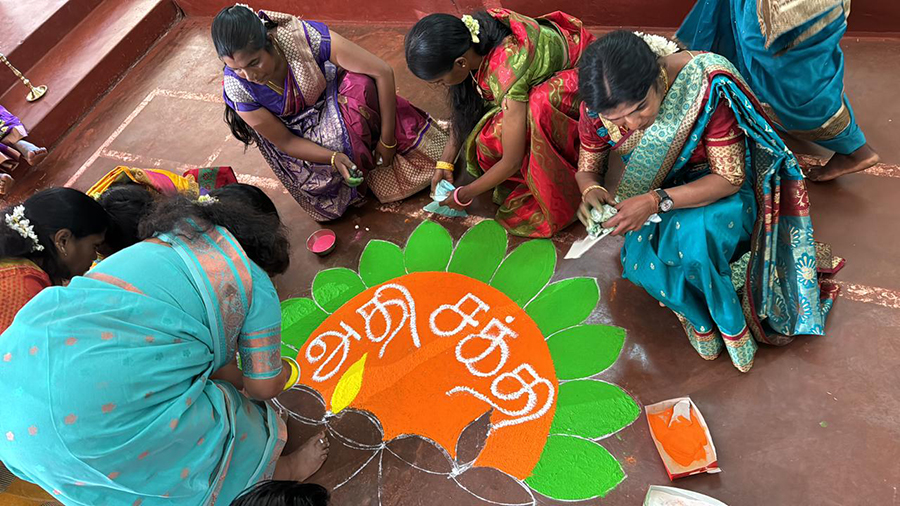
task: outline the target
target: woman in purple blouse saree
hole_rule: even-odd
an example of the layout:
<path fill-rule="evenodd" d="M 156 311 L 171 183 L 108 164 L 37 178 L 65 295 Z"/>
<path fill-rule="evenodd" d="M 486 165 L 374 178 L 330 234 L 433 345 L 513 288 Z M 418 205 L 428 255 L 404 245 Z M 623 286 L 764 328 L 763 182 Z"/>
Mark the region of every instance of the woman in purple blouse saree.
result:
<path fill-rule="evenodd" d="M 362 204 L 366 187 L 371 188 L 380 202 L 391 202 L 405 198 L 427 187 L 448 137 L 428 115 L 396 95 L 392 69 L 385 62 L 330 30 L 322 23 L 301 20 L 292 15 L 266 11 L 255 12 L 243 6 L 238 5 L 222 10 L 213 21 L 212 36 L 219 56 L 225 64 L 224 77 L 225 118 L 236 138 L 248 145 L 256 143 L 272 170 L 305 211 L 319 222 L 341 217 L 349 206 Z"/>

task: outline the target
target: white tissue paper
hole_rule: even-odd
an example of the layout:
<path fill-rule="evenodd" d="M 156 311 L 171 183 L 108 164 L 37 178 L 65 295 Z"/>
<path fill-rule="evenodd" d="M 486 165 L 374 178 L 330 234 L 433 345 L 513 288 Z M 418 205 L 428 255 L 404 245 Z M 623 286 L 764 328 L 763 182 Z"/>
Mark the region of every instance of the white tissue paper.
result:
<path fill-rule="evenodd" d="M 576 241 L 572 245 L 564 258 L 567 259 L 578 259 L 598 242 L 612 232 L 614 228 L 603 228 L 601 223 L 604 223 L 617 214 L 616 208 L 607 204 L 603 204 L 600 208 L 591 208 L 589 224 L 586 228 L 588 233 L 586 237 Z M 656 214 L 652 214 L 644 225 L 645 226 L 654 223 L 659 223 L 662 219 Z"/>
<path fill-rule="evenodd" d="M 440 205 L 446 198 L 452 198 L 452 194 L 455 189 L 454 185 L 445 180 L 443 180 L 438 183 L 432 196 L 433 201 L 422 208 L 426 211 L 452 217 L 465 217 L 469 215 L 464 211 L 457 210 L 447 206 Z"/>

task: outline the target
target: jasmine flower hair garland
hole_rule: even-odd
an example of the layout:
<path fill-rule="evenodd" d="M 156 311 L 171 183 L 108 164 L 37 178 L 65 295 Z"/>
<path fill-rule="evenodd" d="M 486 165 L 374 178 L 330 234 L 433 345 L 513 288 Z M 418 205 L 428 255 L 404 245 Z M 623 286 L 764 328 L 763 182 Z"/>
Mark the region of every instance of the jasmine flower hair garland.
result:
<path fill-rule="evenodd" d="M 12 212 L 5 215 L 5 222 L 8 227 L 16 232 L 25 239 L 30 239 L 33 243 L 32 251 L 43 251 L 44 247 L 40 244 L 39 240 L 30 223 L 30 220 L 25 217 L 25 209 L 24 205 L 19 205 L 14 208 Z"/>

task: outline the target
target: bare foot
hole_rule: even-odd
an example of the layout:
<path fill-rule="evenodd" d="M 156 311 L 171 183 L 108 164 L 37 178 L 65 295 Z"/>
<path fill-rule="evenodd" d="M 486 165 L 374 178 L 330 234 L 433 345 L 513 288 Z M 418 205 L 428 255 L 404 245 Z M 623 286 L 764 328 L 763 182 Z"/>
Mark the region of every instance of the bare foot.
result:
<path fill-rule="evenodd" d="M 832 157 L 823 167 L 810 169 L 807 177 L 814 182 L 823 182 L 832 180 L 844 175 L 861 171 L 871 167 L 878 163 L 880 159 L 879 155 L 867 144 L 866 144 L 850 154 L 846 155 L 835 153 Z"/>
<path fill-rule="evenodd" d="M 288 455 L 280 457 L 276 465 L 274 480 L 287 480 L 303 482 L 319 470 L 327 458 L 330 444 L 324 430 L 309 439 L 297 450 Z"/>
<path fill-rule="evenodd" d="M 23 139 L 18 141 L 15 146 L 17 150 L 21 153 L 29 165 L 34 166 L 46 157 L 48 153 L 47 149 L 43 147 L 39 147 Z"/>
<path fill-rule="evenodd" d="M 0 173 L 0 195 L 6 195 L 13 187 L 15 182 L 13 178 L 8 174 L 4 173 Z"/>

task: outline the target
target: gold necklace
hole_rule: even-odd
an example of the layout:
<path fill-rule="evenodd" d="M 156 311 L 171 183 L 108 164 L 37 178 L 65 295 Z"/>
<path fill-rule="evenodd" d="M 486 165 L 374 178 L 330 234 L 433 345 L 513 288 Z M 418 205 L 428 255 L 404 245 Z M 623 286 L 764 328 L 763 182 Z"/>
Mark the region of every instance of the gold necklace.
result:
<path fill-rule="evenodd" d="M 266 86 L 268 87 L 280 95 L 283 95 L 284 91 L 284 88 L 274 83 L 271 80 L 267 82 Z"/>
<path fill-rule="evenodd" d="M 664 62 L 660 67 L 660 76 L 663 82 L 665 87 L 665 91 L 663 95 L 664 97 L 666 93 L 667 93 L 669 89 L 669 84 L 668 75 L 665 64 Z"/>
<path fill-rule="evenodd" d="M 278 85 L 270 80 L 265 85 L 280 95 L 284 95 L 284 87 Z M 273 40 L 275 49 L 278 55 L 283 57 L 283 54 L 277 42 Z M 286 59 L 285 60 L 285 64 L 287 64 Z"/>
<path fill-rule="evenodd" d="M 474 83 L 475 88 L 480 97 L 484 100 L 484 94 L 482 88 L 481 88 L 474 72 L 470 70 L 470 75 Z"/>
<path fill-rule="evenodd" d="M 487 57 L 483 57 L 482 61 L 479 65 L 476 73 L 476 70 L 470 70 L 470 75 L 474 83 L 476 91 L 483 100 L 487 100 L 484 95 L 484 92 L 479 83 L 478 76 L 480 74 L 482 67 L 485 63 L 487 61 Z"/>

